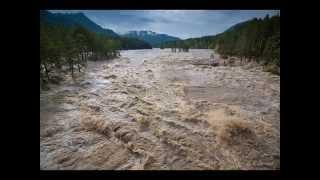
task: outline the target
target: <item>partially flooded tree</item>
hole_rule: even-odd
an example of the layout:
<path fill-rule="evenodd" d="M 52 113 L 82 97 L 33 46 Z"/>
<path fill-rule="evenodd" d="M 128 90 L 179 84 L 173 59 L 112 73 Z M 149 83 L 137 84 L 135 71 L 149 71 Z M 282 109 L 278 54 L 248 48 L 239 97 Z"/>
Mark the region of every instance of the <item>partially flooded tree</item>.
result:
<path fill-rule="evenodd" d="M 68 35 L 64 38 L 64 44 L 65 50 L 63 51 L 63 55 L 65 58 L 69 66 L 69 68 L 71 71 L 72 78 L 74 75 L 74 66 L 77 62 L 78 64 L 77 57 L 79 52 L 77 48 L 77 45 L 75 39 L 72 38 L 72 36 Z"/>
<path fill-rule="evenodd" d="M 81 68 L 86 66 L 87 62 L 88 53 L 90 49 L 91 48 L 89 48 L 92 34 L 84 28 L 80 26 L 78 26 L 73 32 L 72 37 L 75 41 L 75 48 L 77 56 L 76 58 L 76 62 L 78 69 L 79 72 L 81 72 Z"/>
<path fill-rule="evenodd" d="M 189 52 L 189 45 L 188 44 L 184 42 L 183 44 L 182 42 L 182 51 L 185 52 Z"/>
<path fill-rule="evenodd" d="M 62 44 L 59 38 L 59 34 L 57 33 L 58 27 L 52 28 L 54 27 L 48 27 L 41 23 L 40 28 L 40 76 L 42 79 L 45 75 L 48 81 L 50 80 L 50 72 L 55 68 L 60 68 L 61 66 L 60 60 L 61 56 L 62 49 L 61 44 Z"/>
<path fill-rule="evenodd" d="M 40 22 L 40 78 L 41 82 L 50 81 L 52 72 L 58 73 L 63 67 L 67 67 L 67 72 L 68 70 L 71 74 L 73 78 L 75 74 L 75 69 L 76 67 L 79 73 L 86 65 L 90 57 L 95 60 L 99 60 L 108 59 L 120 56 L 119 48 L 121 48 L 121 44 L 119 40 L 108 38 L 108 37 L 91 32 L 81 26 L 68 28 L 64 26 L 54 25 Z"/>

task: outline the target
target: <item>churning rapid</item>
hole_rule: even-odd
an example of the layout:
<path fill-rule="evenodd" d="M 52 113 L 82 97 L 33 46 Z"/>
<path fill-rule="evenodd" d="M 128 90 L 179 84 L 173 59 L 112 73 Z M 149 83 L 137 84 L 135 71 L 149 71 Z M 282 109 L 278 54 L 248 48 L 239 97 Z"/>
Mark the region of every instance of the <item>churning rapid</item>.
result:
<path fill-rule="evenodd" d="M 197 170 L 208 169 L 212 170 L 231 169 L 247 170 L 252 169 L 280 169 L 280 77 L 263 71 L 261 67 L 249 64 L 238 66 L 223 65 L 214 67 L 207 64 L 212 50 L 191 50 L 187 52 L 172 53 L 169 49 L 121 51 L 121 57 L 110 61 L 89 62 L 86 71 L 74 79 L 68 77 L 60 84 L 40 93 L 40 169 L 63 169 L 134 170 Z"/>

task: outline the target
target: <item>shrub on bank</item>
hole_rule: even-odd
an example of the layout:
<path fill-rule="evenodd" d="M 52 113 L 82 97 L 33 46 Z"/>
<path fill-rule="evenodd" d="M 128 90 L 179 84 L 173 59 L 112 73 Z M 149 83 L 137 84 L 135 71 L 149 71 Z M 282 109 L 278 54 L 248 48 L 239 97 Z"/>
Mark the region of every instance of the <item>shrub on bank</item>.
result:
<path fill-rule="evenodd" d="M 269 72 L 273 74 L 280 75 L 280 67 L 274 64 L 267 64 L 269 65 L 265 65 L 263 69 L 264 71 Z"/>

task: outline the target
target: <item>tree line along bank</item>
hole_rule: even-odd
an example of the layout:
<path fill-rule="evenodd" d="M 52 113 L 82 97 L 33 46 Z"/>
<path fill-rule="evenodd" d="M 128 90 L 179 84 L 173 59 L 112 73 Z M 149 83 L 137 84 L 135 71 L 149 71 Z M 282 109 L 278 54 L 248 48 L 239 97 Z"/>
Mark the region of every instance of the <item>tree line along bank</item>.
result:
<path fill-rule="evenodd" d="M 269 71 L 275 74 L 280 74 L 280 15 L 277 15 L 270 17 L 267 15 L 263 18 L 254 18 L 248 21 L 243 22 L 235 25 L 230 28 L 222 33 L 212 36 L 207 36 L 199 38 L 192 38 L 184 40 L 167 42 L 158 46 L 162 49 L 165 48 L 176 48 L 184 46 L 185 47 L 197 49 L 213 49 L 220 54 L 224 58 L 231 56 L 238 57 L 240 61 L 244 60 L 248 62 L 254 61 L 263 65 L 267 71 Z"/>

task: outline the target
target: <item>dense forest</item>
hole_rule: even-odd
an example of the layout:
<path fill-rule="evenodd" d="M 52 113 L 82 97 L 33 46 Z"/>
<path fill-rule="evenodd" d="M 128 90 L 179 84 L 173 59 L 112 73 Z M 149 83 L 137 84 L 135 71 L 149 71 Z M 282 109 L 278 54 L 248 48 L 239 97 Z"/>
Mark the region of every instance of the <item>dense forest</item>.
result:
<path fill-rule="evenodd" d="M 256 18 L 233 26 L 224 32 L 220 34 L 213 36 L 208 36 L 200 38 L 196 38 L 188 39 L 181 41 L 177 41 L 165 43 L 160 46 L 160 48 L 169 48 L 178 47 L 182 44 L 186 44 L 191 48 L 206 48 L 215 49 L 222 57 L 233 56 L 239 57 L 242 62 L 242 60 L 251 61 L 255 61 L 264 65 L 270 71 L 279 75 L 280 67 L 280 16 L 278 15 L 271 17 L 267 16 L 260 19 Z"/>
<path fill-rule="evenodd" d="M 55 25 L 44 23 L 40 23 L 40 82 L 46 82 L 51 80 L 50 74 L 53 73 L 65 71 L 70 72 L 73 77 L 75 69 L 76 67 L 79 72 L 86 66 L 88 60 L 93 60 L 108 59 L 113 58 L 119 56 L 119 50 L 121 46 L 121 42 L 87 30 L 87 29 L 80 26 L 76 27 L 67 27 L 60 25 Z"/>
<path fill-rule="evenodd" d="M 264 64 L 272 64 L 280 66 L 280 16 L 274 16 L 270 18 L 267 16 L 263 19 L 258 19 L 256 18 L 238 27 L 224 33 L 219 37 L 217 41 L 211 46 L 215 47 L 218 52 L 223 55 L 234 56 L 240 57 L 242 61 L 242 59 L 254 60 L 258 62 L 262 62 Z"/>

